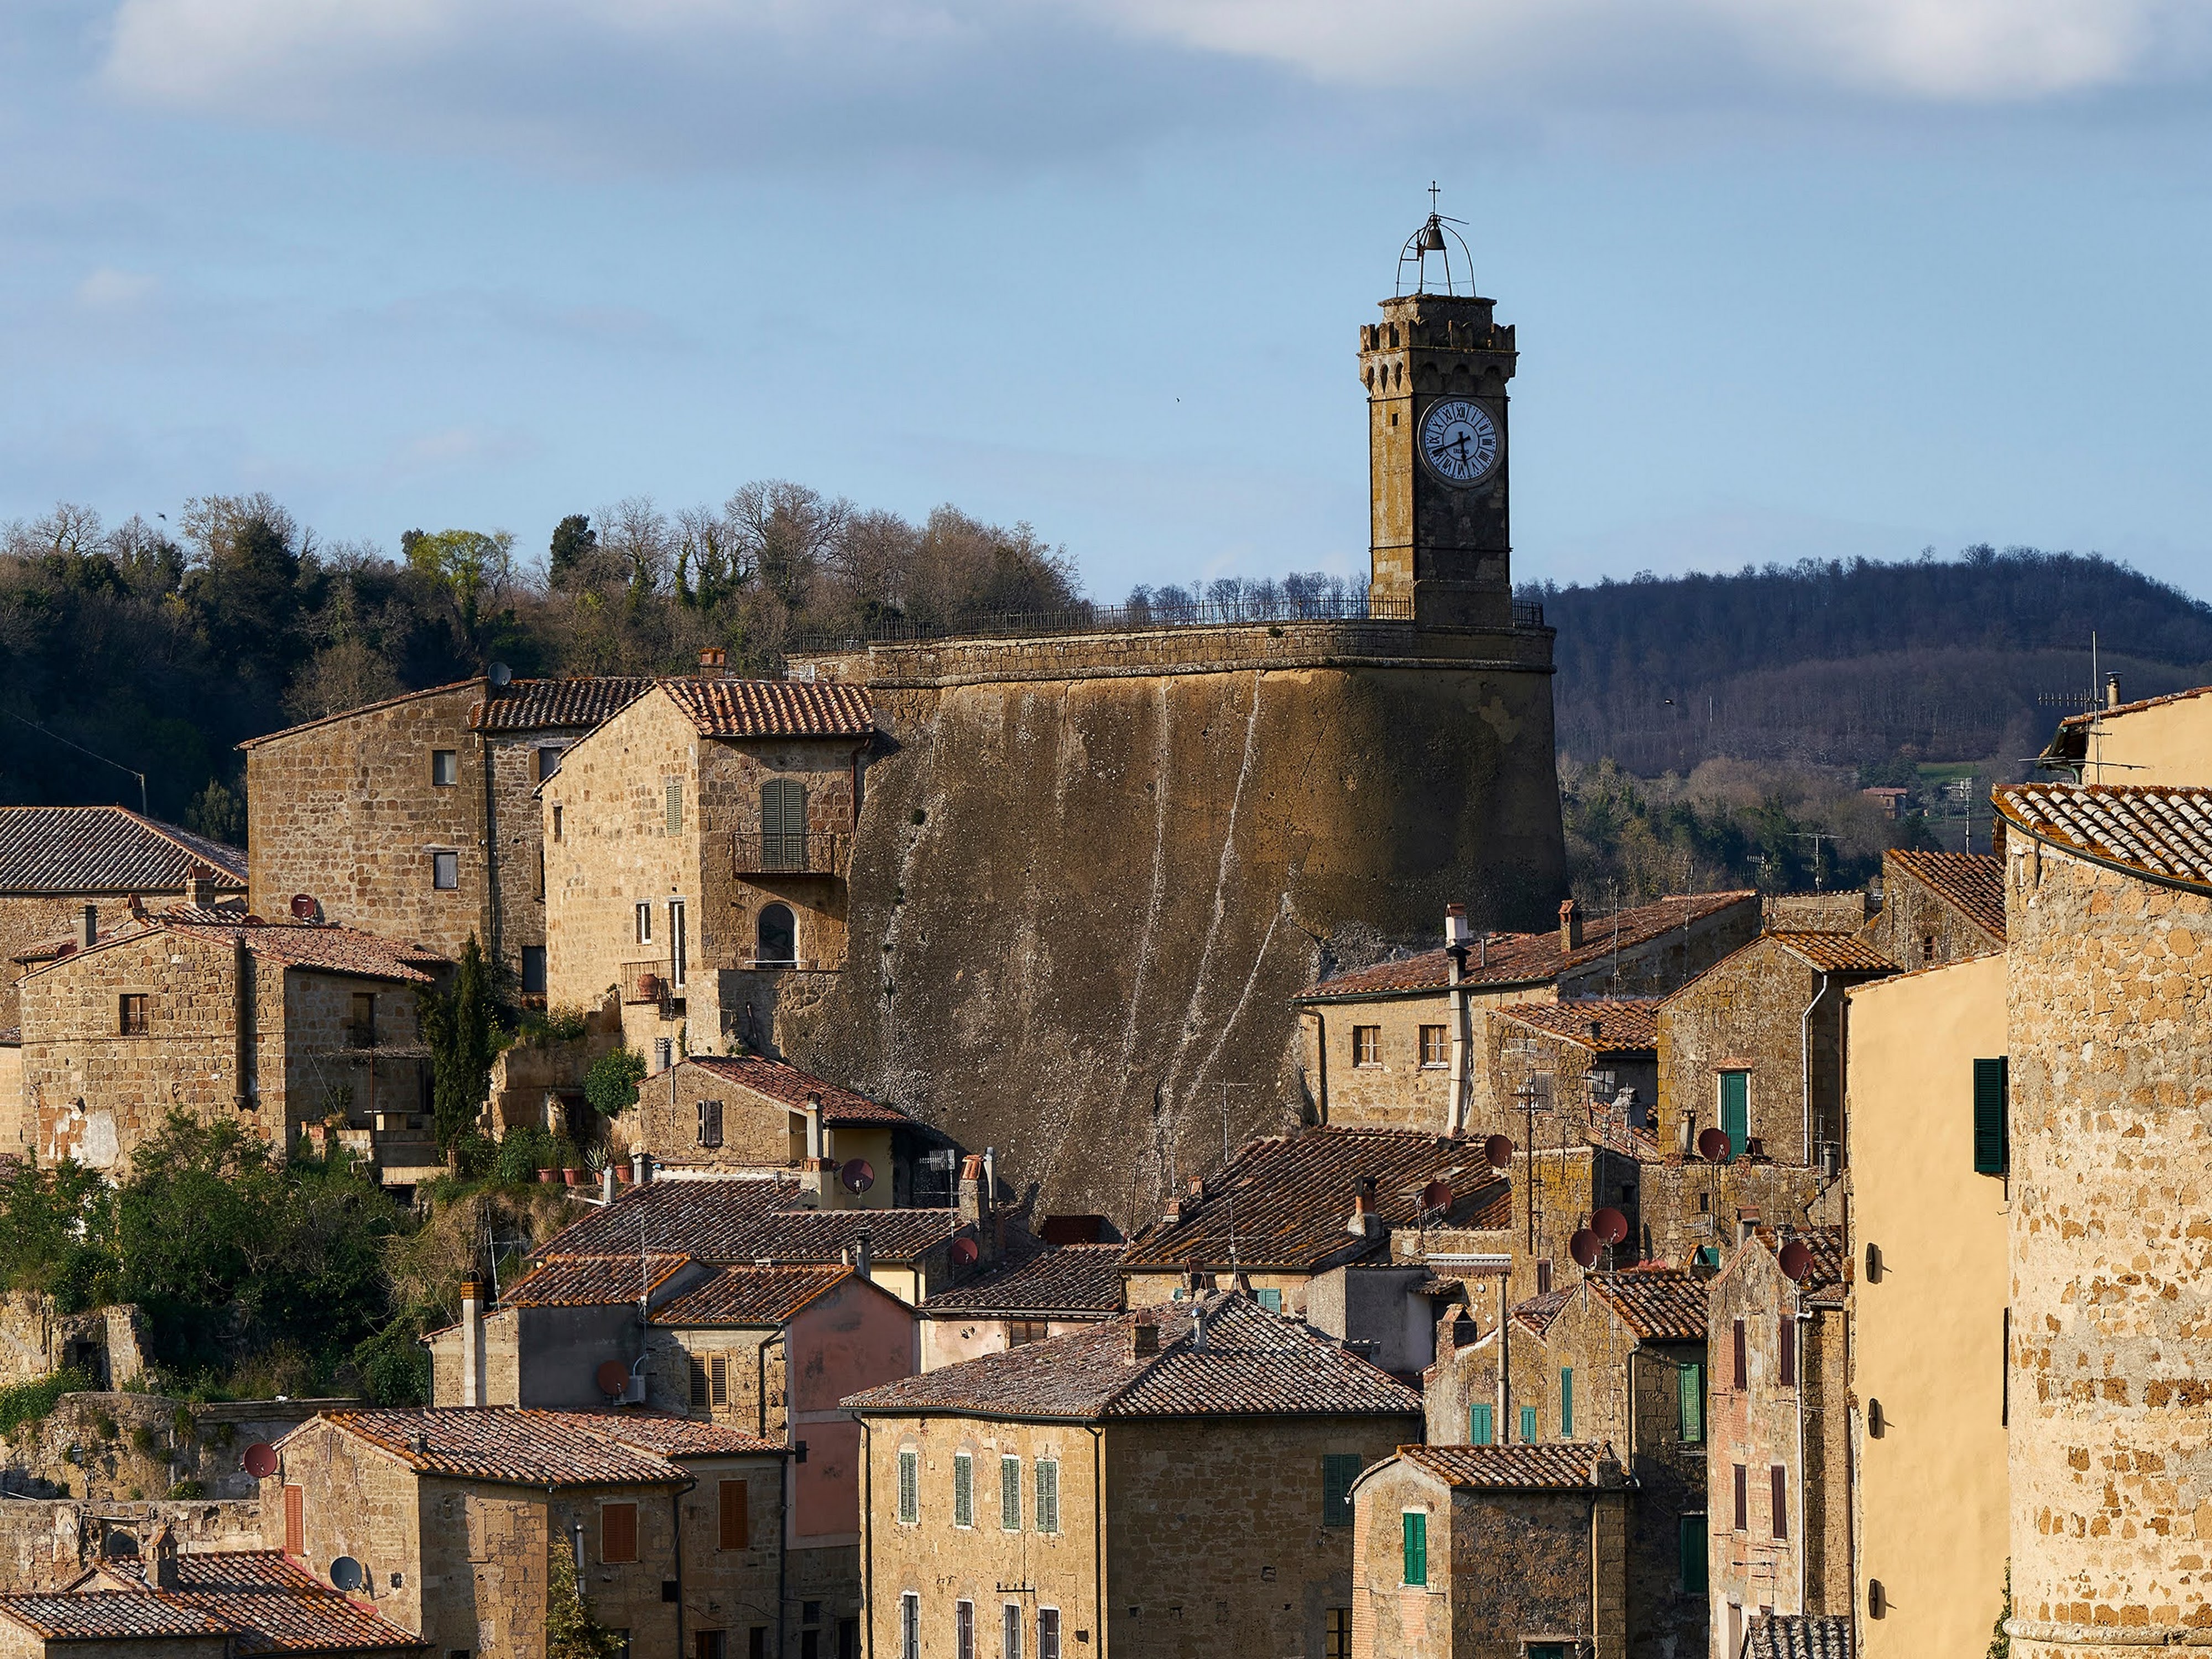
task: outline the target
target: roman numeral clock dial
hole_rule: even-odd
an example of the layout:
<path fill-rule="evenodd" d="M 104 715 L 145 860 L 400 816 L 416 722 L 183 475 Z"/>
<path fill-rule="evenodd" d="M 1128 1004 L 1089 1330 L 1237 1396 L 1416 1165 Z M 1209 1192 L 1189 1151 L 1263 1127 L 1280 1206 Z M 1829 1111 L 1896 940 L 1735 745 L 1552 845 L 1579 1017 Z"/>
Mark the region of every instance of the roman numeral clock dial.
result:
<path fill-rule="evenodd" d="M 1431 471 L 1448 484 L 1464 487 L 1481 483 L 1495 471 L 1502 455 L 1501 436 L 1491 415 L 1479 405 L 1464 398 L 1448 398 L 1431 404 L 1422 422 L 1419 433 L 1419 451 Z"/>

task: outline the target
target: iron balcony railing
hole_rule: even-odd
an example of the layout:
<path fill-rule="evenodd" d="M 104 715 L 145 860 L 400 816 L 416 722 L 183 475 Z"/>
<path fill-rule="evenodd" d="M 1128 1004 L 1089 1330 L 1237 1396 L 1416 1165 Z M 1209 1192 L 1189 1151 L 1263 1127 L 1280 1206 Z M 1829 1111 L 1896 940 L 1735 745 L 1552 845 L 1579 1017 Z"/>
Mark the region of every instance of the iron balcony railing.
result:
<path fill-rule="evenodd" d="M 732 833 L 733 873 L 740 877 L 762 874 L 803 874 L 838 875 L 843 872 L 849 838 L 843 834 L 822 832 L 737 832 Z"/>

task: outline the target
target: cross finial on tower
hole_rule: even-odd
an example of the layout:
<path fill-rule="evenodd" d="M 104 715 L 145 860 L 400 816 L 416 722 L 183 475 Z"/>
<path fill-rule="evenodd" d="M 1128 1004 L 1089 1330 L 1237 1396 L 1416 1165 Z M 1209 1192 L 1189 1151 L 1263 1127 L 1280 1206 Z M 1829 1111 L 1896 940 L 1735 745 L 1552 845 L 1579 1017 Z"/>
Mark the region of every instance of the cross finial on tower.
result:
<path fill-rule="evenodd" d="M 1437 210 L 1437 200 L 1439 194 L 1439 189 L 1437 182 L 1433 179 L 1428 191 L 1431 198 L 1431 205 L 1432 214 Z"/>

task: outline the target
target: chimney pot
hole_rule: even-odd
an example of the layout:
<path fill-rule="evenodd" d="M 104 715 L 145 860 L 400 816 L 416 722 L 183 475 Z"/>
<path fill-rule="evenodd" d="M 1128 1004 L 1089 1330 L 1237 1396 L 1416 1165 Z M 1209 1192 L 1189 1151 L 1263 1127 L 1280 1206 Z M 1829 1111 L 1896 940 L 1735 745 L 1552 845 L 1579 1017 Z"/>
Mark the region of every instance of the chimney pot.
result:
<path fill-rule="evenodd" d="M 177 1543 L 173 1534 L 167 1522 L 156 1525 L 148 1541 L 148 1577 L 156 1589 L 174 1591 L 179 1581 Z"/>
<path fill-rule="evenodd" d="M 2118 708 L 2121 704 L 2122 697 L 2119 674 L 2116 672 L 2107 674 L 2105 687 L 2105 704 L 2107 708 Z"/>
<path fill-rule="evenodd" d="M 1444 942 L 1447 949 L 1465 949 L 1471 937 L 1465 905 L 1459 903 L 1450 903 L 1446 906 L 1444 929 Z"/>
<path fill-rule="evenodd" d="M 1583 920 L 1577 902 L 1571 897 L 1561 902 L 1559 913 L 1560 948 L 1565 951 L 1580 948 L 1583 942 Z"/>
<path fill-rule="evenodd" d="M 210 872 L 195 869 L 187 875 L 185 888 L 185 902 L 189 907 L 196 908 L 209 908 L 215 902 L 215 884 Z"/>
<path fill-rule="evenodd" d="M 726 666 L 726 653 L 724 648 L 716 647 L 702 647 L 699 653 L 699 665 L 702 678 L 719 678 L 725 672 Z"/>
<path fill-rule="evenodd" d="M 98 913 L 96 905 L 88 903 L 82 906 L 79 921 L 79 935 L 78 943 L 81 948 L 89 949 L 96 944 L 98 936 Z"/>

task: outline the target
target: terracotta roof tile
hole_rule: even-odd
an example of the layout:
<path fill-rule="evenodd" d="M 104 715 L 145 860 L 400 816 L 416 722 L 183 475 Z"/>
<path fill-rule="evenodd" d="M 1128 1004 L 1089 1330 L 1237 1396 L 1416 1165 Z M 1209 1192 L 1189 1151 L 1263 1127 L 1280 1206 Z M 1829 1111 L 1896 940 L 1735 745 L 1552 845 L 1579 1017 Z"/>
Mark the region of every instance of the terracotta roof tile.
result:
<path fill-rule="evenodd" d="M 2212 693 L 2212 686 L 2188 689 L 2146 699 L 2142 699 L 2109 708 L 2099 708 L 2064 717 L 2058 722 L 2061 731 L 2082 730 L 2112 716 L 2199 698 Z"/>
<path fill-rule="evenodd" d="M 1422 1396 L 1366 1361 L 1297 1321 L 1268 1313 L 1249 1298 L 1232 1292 L 1139 1310 L 1081 1330 L 912 1376 L 850 1397 L 842 1403 L 854 1410 L 892 1414 L 945 1413 L 1091 1420 L 1137 1418 L 1224 1416 L 1419 1415 Z M 1143 1324 L 1158 1329 L 1158 1352 L 1141 1358 L 1133 1353 L 1133 1331 Z M 1203 1309 L 1208 1322 L 1203 1349 L 1192 1340 L 1194 1308 Z"/>
<path fill-rule="evenodd" d="M 619 1191 L 614 1206 L 593 1209 L 538 1249 L 541 1261 L 563 1256 L 614 1256 L 643 1248 L 651 1252 L 677 1253 L 709 1263 L 837 1262 L 866 1235 L 871 1249 L 879 1261 L 912 1261 L 963 1231 L 956 1216 L 943 1209 L 863 1209 L 821 1211 L 797 1207 L 799 1188 L 787 1178 L 661 1180 Z"/>
<path fill-rule="evenodd" d="M 2005 938 L 2005 915 L 2002 861 L 1994 855 L 1891 849 L 1884 853 L 1885 864 L 1893 864 L 1922 882 L 1996 942 L 2002 944 Z"/>
<path fill-rule="evenodd" d="M 0 1612 L 45 1639 L 68 1641 L 103 1638 L 220 1637 L 228 1634 L 231 1628 L 197 1607 L 155 1591 L 135 1589 L 102 1589 L 0 1595 Z"/>
<path fill-rule="evenodd" d="M 696 1066 L 797 1109 L 803 1109 L 810 1094 L 819 1096 L 824 1123 L 835 1127 L 875 1124 L 910 1125 L 916 1121 L 896 1106 L 882 1103 L 810 1074 L 787 1064 L 757 1055 L 732 1056 L 690 1055 L 678 1065 Z"/>
<path fill-rule="evenodd" d="M 580 677 L 577 678 L 514 680 L 507 687 L 490 689 L 485 699 L 473 706 L 469 717 L 471 727 L 482 731 L 515 731 L 592 727 L 611 717 L 653 688 L 655 680 L 643 677 Z"/>
<path fill-rule="evenodd" d="M 866 738 L 873 732 L 872 701 L 866 688 L 838 682 L 817 681 L 670 678 L 659 683 L 702 735 L 730 738 L 775 736 Z"/>
<path fill-rule="evenodd" d="M 1568 999 L 1552 1003 L 1526 1002 L 1495 1007 L 1487 1012 L 1565 1039 L 1601 1054 L 1656 1052 L 1657 1038 L 1656 1016 L 1660 998 L 1633 999 Z"/>
<path fill-rule="evenodd" d="M 1030 1318 L 1048 1316 L 1108 1317 L 1123 1311 L 1122 1245 L 1088 1244 L 1047 1249 L 930 1298 L 922 1306 L 924 1314 L 978 1315 Z"/>
<path fill-rule="evenodd" d="M 1409 1445 L 1399 1447 L 1396 1456 L 1455 1487 L 1501 1490 L 1546 1490 L 1623 1487 L 1632 1485 L 1608 1443 L 1558 1442 L 1533 1444 L 1449 1445 Z"/>
<path fill-rule="evenodd" d="M 1639 1266 L 1617 1271 L 1589 1273 L 1583 1282 L 1590 1295 L 1607 1304 L 1638 1337 L 1650 1340 L 1705 1341 L 1709 1328 L 1709 1304 L 1705 1281 L 1682 1270 L 1665 1267 Z"/>
<path fill-rule="evenodd" d="M 1754 1619 L 1746 1636 L 1742 1659 L 1854 1659 L 1851 1620 L 1848 1616 L 1766 1613 Z"/>
<path fill-rule="evenodd" d="M 652 1294 L 686 1265 L 690 1258 L 677 1254 L 658 1254 L 641 1258 L 634 1252 L 627 1255 L 581 1255 L 555 1258 L 511 1286 L 500 1299 L 504 1306 L 602 1306 L 635 1302 Z"/>
<path fill-rule="evenodd" d="M 500 1407 L 444 1407 L 441 1408 L 331 1411 L 289 1432 L 279 1445 L 324 1422 L 394 1455 L 418 1473 L 529 1486 L 669 1485 L 688 1478 L 669 1458 L 684 1455 L 746 1455 L 781 1449 L 753 1437 L 709 1424 L 644 1413 L 587 1413 Z"/>
<path fill-rule="evenodd" d="M 2186 787 L 2043 784 L 2013 786 L 1995 792 L 1996 805 L 2006 822 L 2029 836 L 2106 866 L 2197 892 L 2212 892 L 2212 788 Z"/>
<path fill-rule="evenodd" d="M 1638 947 L 1690 922 L 1718 915 L 1739 904 L 1757 903 L 1757 893 L 1747 890 L 1675 896 L 1586 921 L 1583 945 L 1572 951 L 1562 951 L 1558 932 L 1492 934 L 1469 952 L 1462 982 L 1475 987 L 1545 982 L 1569 970 L 1602 961 L 1615 951 Z M 1309 1002 L 1443 990 L 1449 981 L 1448 952 L 1439 948 L 1308 985 L 1293 1000 Z"/>
<path fill-rule="evenodd" d="M 1862 973 L 1884 975 L 1898 972 L 1898 966 L 1869 943 L 1849 933 L 1778 932 L 1766 936 L 1819 971 L 1832 973 Z"/>
<path fill-rule="evenodd" d="M 287 921 L 246 923 L 241 917 L 214 921 L 181 921 L 164 911 L 142 919 L 126 920 L 100 932 L 95 951 L 163 932 L 229 948 L 241 937 L 254 957 L 287 967 L 430 984 L 446 961 L 427 947 L 336 925 Z M 27 948 L 15 960 L 41 964 L 30 971 L 49 971 L 85 952 L 64 939 L 40 942 Z"/>
<path fill-rule="evenodd" d="M 425 1645 L 420 1638 L 377 1616 L 370 1608 L 337 1592 L 278 1551 L 181 1553 L 177 1559 L 177 1588 L 164 1594 L 164 1599 L 197 1608 L 237 1634 L 233 1651 L 240 1656 L 296 1652 L 416 1652 Z"/>
<path fill-rule="evenodd" d="M 1545 1334 L 1576 1294 L 1577 1286 L 1567 1285 L 1516 1304 L 1511 1310 L 1512 1317 L 1539 1334 Z"/>
<path fill-rule="evenodd" d="M 0 806 L 0 892 L 27 894 L 181 893 L 190 874 L 212 875 L 219 890 L 242 890 L 247 882 L 246 853 L 118 806 Z"/>
<path fill-rule="evenodd" d="M 669 1327 L 724 1326 L 769 1327 L 783 1325 L 813 1302 L 855 1275 L 848 1267 L 791 1265 L 770 1267 L 737 1266 L 721 1267 L 653 1310 L 652 1323 Z"/>
<path fill-rule="evenodd" d="M 1204 1194 L 1180 1223 L 1148 1227 L 1127 1248 L 1129 1267 L 1227 1267 L 1232 1260 L 1249 1268 L 1309 1270 L 1375 1249 L 1391 1225 L 1412 1225 L 1422 1212 L 1424 1190 L 1433 1180 L 1447 1180 L 1452 1188 L 1452 1224 L 1462 1224 L 1462 1212 L 1487 1206 L 1503 1183 L 1484 1158 L 1480 1144 L 1412 1131 L 1322 1127 L 1249 1142 L 1224 1171 L 1206 1181 Z M 1364 1241 L 1347 1230 L 1362 1179 L 1372 1179 L 1380 1231 Z"/>

